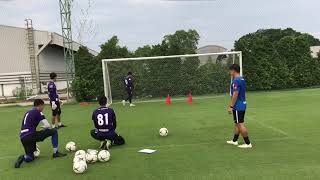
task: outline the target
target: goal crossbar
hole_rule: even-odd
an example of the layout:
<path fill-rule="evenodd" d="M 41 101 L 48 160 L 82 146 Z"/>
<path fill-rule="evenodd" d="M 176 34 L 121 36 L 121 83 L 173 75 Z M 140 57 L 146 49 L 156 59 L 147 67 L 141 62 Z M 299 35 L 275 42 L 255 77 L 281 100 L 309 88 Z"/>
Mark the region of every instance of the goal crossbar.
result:
<path fill-rule="evenodd" d="M 102 62 L 122 61 L 135 60 L 143 60 L 160 59 L 169 59 L 185 57 L 199 57 L 204 56 L 221 55 L 227 55 L 238 54 L 242 54 L 242 52 L 240 51 L 231 51 L 229 52 L 225 52 L 213 53 L 195 54 L 176 55 L 164 56 L 160 56 L 144 57 L 130 58 L 126 58 L 108 59 L 102 59 Z"/>

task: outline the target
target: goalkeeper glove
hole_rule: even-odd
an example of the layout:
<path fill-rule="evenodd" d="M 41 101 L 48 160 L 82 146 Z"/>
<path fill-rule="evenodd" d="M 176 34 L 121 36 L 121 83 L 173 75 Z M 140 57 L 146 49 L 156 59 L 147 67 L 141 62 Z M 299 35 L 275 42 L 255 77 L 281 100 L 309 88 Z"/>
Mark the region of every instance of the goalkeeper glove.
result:
<path fill-rule="evenodd" d="M 56 103 L 54 102 L 56 101 L 52 101 L 51 104 L 52 111 L 53 109 L 54 111 L 57 107 Z"/>

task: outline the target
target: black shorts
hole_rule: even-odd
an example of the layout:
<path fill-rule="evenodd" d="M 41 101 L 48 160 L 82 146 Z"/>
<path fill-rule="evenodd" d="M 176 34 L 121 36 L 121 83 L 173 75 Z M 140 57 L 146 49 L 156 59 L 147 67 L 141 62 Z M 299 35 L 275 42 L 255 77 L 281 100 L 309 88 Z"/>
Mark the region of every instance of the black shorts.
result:
<path fill-rule="evenodd" d="M 244 123 L 245 113 L 245 111 L 241 111 L 233 110 L 233 115 L 234 123 L 238 124 L 239 123 Z"/>
<path fill-rule="evenodd" d="M 36 142 L 40 142 L 44 140 L 48 137 L 52 136 L 53 134 L 57 133 L 57 130 L 55 129 L 44 129 L 46 130 L 37 131 L 34 133 L 26 136 L 21 139 L 21 142 L 24 148 L 26 154 L 32 156 L 33 156 L 33 152 L 36 151 Z"/>
<path fill-rule="evenodd" d="M 98 133 L 96 129 L 94 129 L 90 131 L 90 133 L 92 137 L 93 138 L 100 141 L 103 141 L 107 139 L 112 141 L 113 143 L 113 144 L 117 145 L 121 145 L 125 144 L 125 141 L 123 137 L 119 135 L 115 132 L 114 131 L 109 133 L 104 134 L 106 135 L 98 134 Z"/>
<path fill-rule="evenodd" d="M 57 108 L 54 110 L 52 110 L 52 116 L 61 115 L 61 107 L 60 102 L 56 102 Z M 50 103 L 51 107 L 52 107 L 51 101 Z"/>

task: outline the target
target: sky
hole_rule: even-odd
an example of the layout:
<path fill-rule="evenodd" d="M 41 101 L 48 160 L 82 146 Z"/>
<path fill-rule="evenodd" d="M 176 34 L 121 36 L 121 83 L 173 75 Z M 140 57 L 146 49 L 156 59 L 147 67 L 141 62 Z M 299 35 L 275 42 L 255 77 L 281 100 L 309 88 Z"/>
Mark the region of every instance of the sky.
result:
<path fill-rule="evenodd" d="M 127 46 L 130 50 L 134 50 L 138 47 L 148 45 L 160 43 L 163 37 L 167 34 L 172 34 L 177 30 L 186 29 L 196 29 L 200 35 L 199 47 L 207 45 L 220 45 L 229 49 L 233 48 L 234 41 L 246 34 L 264 28 L 285 28 L 290 27 L 298 31 L 309 33 L 320 39 L 320 0 L 314 0 L 206 0 L 74 0 L 72 11 L 73 29 L 74 39 L 80 41 L 92 49 L 99 51 L 100 49 L 99 45 L 105 42 L 114 35 L 117 35 L 120 40 L 120 44 Z M 51 31 L 61 34 L 59 7 L 59 0 L 0 0 L 0 24 L 13 26 L 24 27 L 24 19 L 31 18 L 35 29 Z M 81 24 L 84 24 L 81 29 Z"/>

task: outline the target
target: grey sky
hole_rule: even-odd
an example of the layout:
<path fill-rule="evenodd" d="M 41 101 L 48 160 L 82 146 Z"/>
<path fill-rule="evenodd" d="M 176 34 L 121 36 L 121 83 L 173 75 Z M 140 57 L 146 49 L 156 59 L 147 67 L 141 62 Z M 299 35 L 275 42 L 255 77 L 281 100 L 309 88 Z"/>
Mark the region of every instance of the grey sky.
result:
<path fill-rule="evenodd" d="M 282 28 L 291 27 L 299 31 L 306 32 L 320 38 L 320 16 L 319 12 L 320 4 L 320 0 L 219 0 L 195 1 L 187 0 L 183 1 L 145 0 L 93 0 L 90 16 L 95 25 L 95 32 L 83 38 L 89 47 L 94 49 L 99 50 L 99 45 L 104 42 L 113 35 L 118 35 L 122 45 L 126 45 L 132 50 L 139 46 L 159 43 L 164 35 L 174 32 L 179 29 L 196 29 L 201 35 L 200 46 L 211 44 L 215 44 L 224 46 L 232 49 L 234 41 L 243 35 L 261 28 Z M 60 17 L 58 0 L 0 0 L 0 11 L 1 24 L 23 27 L 25 18 L 32 18 L 36 29 L 52 31 L 60 33 Z M 73 15 L 75 19 L 81 15 L 79 9 L 85 7 L 88 0 L 75 0 Z"/>

